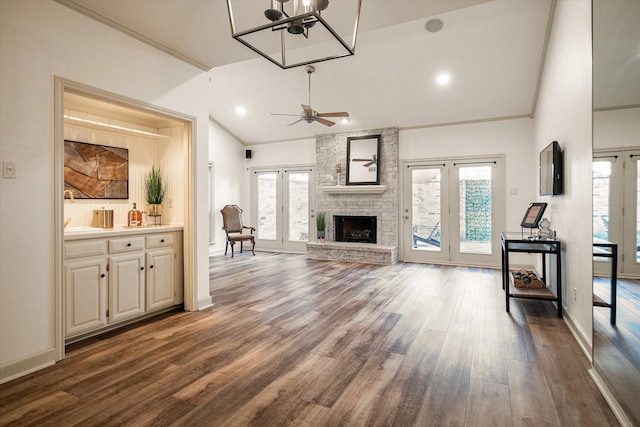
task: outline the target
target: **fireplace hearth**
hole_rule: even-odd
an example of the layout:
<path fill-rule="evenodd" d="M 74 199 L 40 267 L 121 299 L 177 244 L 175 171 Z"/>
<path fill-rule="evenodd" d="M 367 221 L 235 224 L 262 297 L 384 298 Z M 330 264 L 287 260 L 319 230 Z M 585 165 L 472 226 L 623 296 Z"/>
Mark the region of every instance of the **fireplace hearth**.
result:
<path fill-rule="evenodd" d="M 356 216 L 334 215 L 335 233 L 335 242 L 377 243 L 377 216 Z"/>

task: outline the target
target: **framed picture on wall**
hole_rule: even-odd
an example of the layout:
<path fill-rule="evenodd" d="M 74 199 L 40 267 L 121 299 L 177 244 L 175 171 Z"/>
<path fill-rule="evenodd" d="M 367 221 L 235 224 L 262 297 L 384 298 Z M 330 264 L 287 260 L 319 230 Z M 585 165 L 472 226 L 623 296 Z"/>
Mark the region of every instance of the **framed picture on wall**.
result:
<path fill-rule="evenodd" d="M 369 135 L 371 136 L 353 137 L 347 137 L 347 174 L 346 185 L 379 185 L 380 140 L 380 135 Z"/>
<path fill-rule="evenodd" d="M 81 142 L 64 140 L 64 182 L 65 190 L 70 190 L 76 199 L 128 199 L 128 174 L 129 170 L 128 157 L 128 149 L 115 147 L 98 145 Z"/>

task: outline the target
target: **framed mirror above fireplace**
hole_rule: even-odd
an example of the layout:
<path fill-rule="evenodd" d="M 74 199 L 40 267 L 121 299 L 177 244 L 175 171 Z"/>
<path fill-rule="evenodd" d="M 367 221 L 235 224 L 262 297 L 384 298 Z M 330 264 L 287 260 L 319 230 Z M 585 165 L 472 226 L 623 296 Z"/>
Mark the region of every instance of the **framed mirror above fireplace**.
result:
<path fill-rule="evenodd" d="M 346 185 L 379 185 L 380 140 L 380 135 L 368 135 L 370 136 L 347 137 L 347 174 Z"/>

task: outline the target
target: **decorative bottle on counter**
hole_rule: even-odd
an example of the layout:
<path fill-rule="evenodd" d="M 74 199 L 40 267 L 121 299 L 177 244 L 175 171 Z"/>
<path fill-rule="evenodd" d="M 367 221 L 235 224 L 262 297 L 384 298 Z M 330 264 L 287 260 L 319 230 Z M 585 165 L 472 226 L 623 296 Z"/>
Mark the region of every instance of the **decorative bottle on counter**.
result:
<path fill-rule="evenodd" d="M 132 227 L 135 226 L 142 226 L 142 215 L 141 211 L 137 210 L 136 207 L 136 203 L 133 203 L 133 209 L 128 212 L 128 226 Z"/>

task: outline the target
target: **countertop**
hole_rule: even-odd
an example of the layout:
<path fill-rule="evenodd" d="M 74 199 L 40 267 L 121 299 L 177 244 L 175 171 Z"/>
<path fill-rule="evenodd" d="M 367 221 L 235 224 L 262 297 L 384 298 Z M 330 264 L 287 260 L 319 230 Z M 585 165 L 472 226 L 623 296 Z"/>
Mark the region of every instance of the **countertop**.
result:
<path fill-rule="evenodd" d="M 64 240 L 67 241 L 94 238 L 105 238 L 130 235 L 174 231 L 182 231 L 184 227 L 180 224 L 170 224 L 166 225 L 154 225 L 138 227 L 116 226 L 112 229 L 108 229 L 89 227 L 67 227 L 64 231 Z"/>

